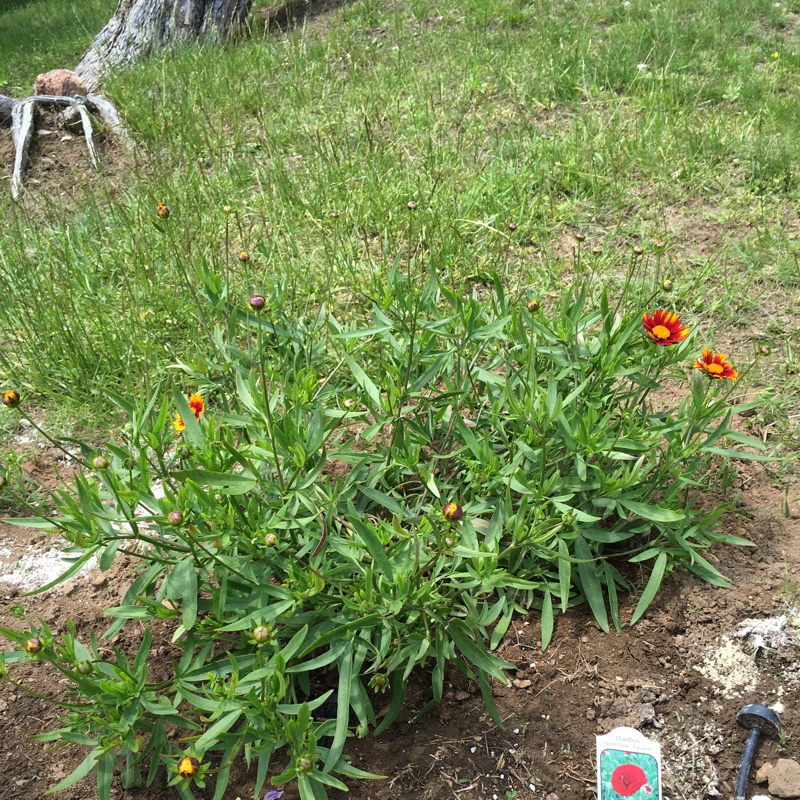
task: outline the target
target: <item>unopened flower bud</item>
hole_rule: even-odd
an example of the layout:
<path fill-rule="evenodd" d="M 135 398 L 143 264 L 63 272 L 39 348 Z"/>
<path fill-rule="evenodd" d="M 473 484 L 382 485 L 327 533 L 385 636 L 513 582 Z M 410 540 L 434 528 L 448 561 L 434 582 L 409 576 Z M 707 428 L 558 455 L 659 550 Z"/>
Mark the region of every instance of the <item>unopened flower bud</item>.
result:
<path fill-rule="evenodd" d="M 272 633 L 269 627 L 264 625 L 260 625 L 253 629 L 252 633 L 252 637 L 255 642 L 259 644 L 263 644 L 269 642 L 272 636 Z"/>
<path fill-rule="evenodd" d="M 169 513 L 167 517 L 167 521 L 169 525 L 177 527 L 182 525 L 184 521 L 184 514 L 180 511 L 175 510 Z"/>
<path fill-rule="evenodd" d="M 760 349 L 761 354 L 764 355 L 770 355 L 772 351 L 770 346 L 766 345 L 762 345 Z M 0 489 L 2 485 L 0 482 Z"/>
<path fill-rule="evenodd" d="M 36 637 L 32 637 L 27 640 L 25 645 L 25 649 L 27 653 L 32 654 L 36 654 L 42 650 L 42 644 L 40 640 Z"/>
<path fill-rule="evenodd" d="M 530 313 L 534 313 L 538 311 L 540 307 L 540 301 L 535 299 L 530 301 L 525 305 L 527 309 Z"/>
<path fill-rule="evenodd" d="M 157 210 L 157 214 L 159 218 L 165 219 L 169 217 L 170 211 L 168 207 L 165 203 L 162 202 L 158 204 Z"/>
<path fill-rule="evenodd" d="M 335 220 L 339 218 L 340 214 L 339 210 L 335 210 L 330 213 L 330 218 Z"/>
<path fill-rule="evenodd" d="M 653 247 L 656 252 L 662 252 L 665 250 L 666 246 L 665 242 L 661 241 L 658 241 L 654 243 Z"/>
<path fill-rule="evenodd" d="M 445 547 L 449 549 L 455 546 L 455 541 L 456 540 L 451 537 L 445 537 L 443 541 Z"/>
<path fill-rule="evenodd" d="M 196 757 L 190 756 L 184 756 L 178 764 L 178 773 L 184 778 L 188 779 L 194 777 L 200 769 L 200 762 Z"/>
<path fill-rule="evenodd" d="M 10 407 L 16 407 L 20 402 L 20 396 L 19 392 L 13 389 L 11 389 L 4 392 L 2 396 L 2 402 L 5 406 Z"/>
<path fill-rule="evenodd" d="M 350 410 L 356 407 L 356 401 L 352 398 L 346 398 L 343 402 L 344 407 L 349 410 Z"/>
<path fill-rule="evenodd" d="M 602 248 L 600 245 L 596 245 L 592 250 L 593 255 L 600 255 L 602 252 Z"/>
<path fill-rule="evenodd" d="M 380 673 L 376 673 L 373 677 L 371 681 L 374 687 L 379 689 L 383 689 L 387 687 L 389 683 L 388 677 L 384 674 Z"/>
<path fill-rule="evenodd" d="M 264 297 L 260 295 L 255 295 L 250 298 L 249 303 L 251 308 L 256 311 L 260 311 L 264 309 L 266 305 L 266 301 Z"/>
<path fill-rule="evenodd" d="M 92 460 L 91 464 L 94 470 L 103 470 L 108 468 L 109 464 L 108 460 L 102 455 L 96 455 Z"/>
<path fill-rule="evenodd" d="M 279 538 L 276 534 L 271 532 L 265 535 L 264 540 L 266 546 L 270 548 L 277 546 L 279 542 Z"/>
<path fill-rule="evenodd" d="M 223 210 L 224 213 L 231 213 L 232 209 L 232 207 L 228 205 L 224 205 L 222 210 Z"/>
<path fill-rule="evenodd" d="M 443 516 L 449 521 L 459 521 L 463 516 L 463 510 L 461 506 L 454 502 L 446 503 L 443 508 Z"/>
<path fill-rule="evenodd" d="M 586 237 L 584 233 L 575 233 L 575 238 L 577 242 L 582 243 L 586 240 Z"/>
<path fill-rule="evenodd" d="M 308 756 L 303 756 L 297 760 L 297 771 L 303 773 L 308 773 L 312 771 L 314 764 L 313 760 Z"/>
<path fill-rule="evenodd" d="M 672 291 L 674 285 L 672 280 L 668 279 L 664 279 L 662 282 L 662 289 L 667 292 Z"/>
<path fill-rule="evenodd" d="M 92 664 L 88 661 L 84 660 L 79 662 L 76 666 L 76 671 L 83 676 L 87 676 L 92 673 L 93 669 Z"/>
<path fill-rule="evenodd" d="M 409 201 L 407 205 L 408 209 L 412 211 L 416 210 L 417 208 L 417 203 L 413 201 Z"/>
<path fill-rule="evenodd" d="M 250 255 L 246 250 L 245 252 L 244 250 L 239 253 L 238 258 L 239 262 L 245 263 L 249 261 L 250 259 Z"/>
<path fill-rule="evenodd" d="M 644 248 L 640 245 L 635 245 L 633 248 L 633 253 L 638 256 L 641 256 L 644 252 Z"/>
<path fill-rule="evenodd" d="M 510 222 L 508 225 L 509 231 L 513 232 L 517 230 L 517 226 L 515 222 Z"/>

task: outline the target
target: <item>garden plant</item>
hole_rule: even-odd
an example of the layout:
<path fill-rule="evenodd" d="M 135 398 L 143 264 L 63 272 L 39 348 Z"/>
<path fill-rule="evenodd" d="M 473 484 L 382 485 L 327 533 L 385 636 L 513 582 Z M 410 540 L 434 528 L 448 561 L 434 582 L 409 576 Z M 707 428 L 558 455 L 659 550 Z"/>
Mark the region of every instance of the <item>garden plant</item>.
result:
<path fill-rule="evenodd" d="M 93 558 L 106 571 L 122 553 L 136 560 L 135 578 L 120 604 L 107 610 L 111 626 L 86 640 L 18 612 L 25 625 L 0 631 L 17 645 L 2 656 L 5 679 L 12 680 L 14 663 L 34 660 L 64 675 L 71 697 L 59 701 L 60 725 L 40 739 L 86 746 L 86 759 L 55 788 L 70 786 L 96 769 L 100 800 L 109 799 L 113 775 L 120 770 L 123 786 L 151 785 L 162 768 L 184 799 L 208 780 L 222 800 L 237 758 L 254 769 L 256 797 L 296 780 L 302 800 L 318 800 L 350 778 L 370 777 L 346 758 L 347 738 L 381 734 L 402 714 L 408 678 L 415 669 L 430 675 L 430 706 L 441 700 L 448 662 L 476 681 L 495 724 L 502 725 L 492 699 L 492 682 L 506 682 L 509 665 L 493 654 L 517 613 L 540 618 L 542 649 L 550 643 L 558 613 L 585 602 L 605 632 L 640 620 L 669 572 L 682 568 L 717 586 L 727 581 L 702 553 L 714 543 L 749 544 L 718 529 L 726 504 L 708 507 L 704 486 L 729 456 L 758 458 L 763 444 L 731 428 L 731 416 L 754 406 L 730 401 L 738 371 L 670 308 L 669 284 L 653 277 L 651 253 L 632 247 L 622 289 L 614 297 L 600 283 L 578 237 L 572 280 L 559 295 L 539 296 L 535 289 L 510 295 L 496 271 L 470 283 L 454 280 L 447 269 L 400 251 L 388 274 L 375 274 L 360 288 L 360 318 L 342 319 L 324 303 L 303 315 L 287 303 L 288 287 L 280 280 L 250 298 L 236 298 L 225 275 L 206 269 L 194 292 L 218 314 L 210 332 L 217 350 L 201 369 L 183 362 L 144 398 L 108 394 L 119 409 L 122 433 L 104 446 L 80 444 L 75 482 L 53 493 L 56 516 L 20 520 L 66 537 L 74 562 L 58 581 L 68 580 Z M 154 621 L 165 621 L 181 657 L 165 665 L 154 653 Z M 25 392 L 6 390 L 3 413 L 27 416 Z M 106 644 L 127 625 L 138 631 L 136 653 Z M 668 403 L 659 392 L 666 383 L 685 388 Z M 22 506 L 26 498 L 11 481 L 4 489 Z M 630 616 L 622 611 L 628 593 L 638 598 Z"/>

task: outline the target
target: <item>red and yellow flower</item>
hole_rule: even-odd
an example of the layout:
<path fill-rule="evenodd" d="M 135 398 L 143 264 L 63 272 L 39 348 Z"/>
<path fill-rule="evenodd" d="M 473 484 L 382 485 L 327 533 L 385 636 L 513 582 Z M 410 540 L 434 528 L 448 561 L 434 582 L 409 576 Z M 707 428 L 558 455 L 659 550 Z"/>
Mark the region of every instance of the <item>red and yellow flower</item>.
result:
<path fill-rule="evenodd" d="M 676 344 L 688 336 L 689 330 L 683 326 L 677 313 L 667 311 L 663 309 L 657 309 L 652 316 L 645 311 L 642 316 L 642 323 L 648 337 L 657 344 L 661 346 Z"/>
<path fill-rule="evenodd" d="M 195 418 L 199 421 L 201 415 L 205 409 L 203 396 L 193 393 L 189 396 L 189 405 L 194 414 Z M 173 426 L 177 432 L 181 432 L 185 430 L 185 424 L 180 414 L 177 414 L 173 422 Z"/>
<path fill-rule="evenodd" d="M 714 353 L 711 349 L 707 348 L 702 351 L 701 358 L 694 362 L 694 368 L 699 369 L 706 373 L 710 378 L 736 380 L 738 377 L 738 373 L 728 361 L 725 353 Z"/>

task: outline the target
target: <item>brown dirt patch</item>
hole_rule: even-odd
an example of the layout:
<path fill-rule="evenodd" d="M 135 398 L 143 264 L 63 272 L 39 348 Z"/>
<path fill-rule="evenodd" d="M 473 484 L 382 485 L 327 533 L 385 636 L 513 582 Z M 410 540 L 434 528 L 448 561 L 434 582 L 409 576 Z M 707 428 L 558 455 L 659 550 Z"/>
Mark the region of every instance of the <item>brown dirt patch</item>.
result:
<path fill-rule="evenodd" d="M 96 205 L 106 194 L 114 195 L 123 186 L 126 173 L 131 167 L 130 158 L 115 137 L 102 131 L 96 132 L 93 137 L 100 163 L 98 171 L 93 168 L 82 131 L 67 129 L 58 113 L 40 109 L 37 114 L 27 170 L 24 179 L 22 202 L 31 210 L 55 209 L 60 214 L 73 211 L 87 204 Z M 15 155 L 15 150 L 10 129 L 0 128 L 0 190 L 9 195 Z"/>

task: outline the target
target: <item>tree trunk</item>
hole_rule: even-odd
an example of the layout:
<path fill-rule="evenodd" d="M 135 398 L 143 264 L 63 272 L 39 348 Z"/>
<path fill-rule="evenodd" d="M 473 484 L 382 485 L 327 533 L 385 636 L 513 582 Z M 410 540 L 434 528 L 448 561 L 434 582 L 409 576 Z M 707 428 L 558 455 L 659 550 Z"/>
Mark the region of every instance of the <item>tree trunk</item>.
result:
<path fill-rule="evenodd" d="M 165 47 L 170 41 L 206 37 L 221 41 L 243 24 L 252 4 L 252 0 L 119 0 L 119 5 L 113 17 L 98 35 L 74 71 L 85 81 L 90 91 L 94 91 L 107 71 L 114 67 L 131 63 L 150 52 Z"/>

